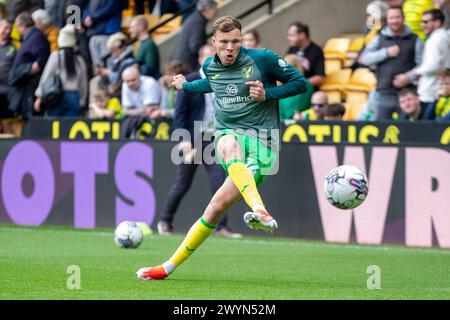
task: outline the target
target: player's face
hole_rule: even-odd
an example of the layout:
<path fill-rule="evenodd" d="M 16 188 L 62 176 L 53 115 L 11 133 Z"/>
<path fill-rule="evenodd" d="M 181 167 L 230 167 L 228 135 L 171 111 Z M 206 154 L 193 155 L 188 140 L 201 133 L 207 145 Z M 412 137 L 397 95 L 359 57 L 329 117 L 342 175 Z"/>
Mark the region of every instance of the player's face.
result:
<path fill-rule="evenodd" d="M 235 63 L 240 50 L 242 43 L 242 39 L 241 32 L 239 29 L 235 29 L 226 33 L 219 31 L 212 37 L 212 43 L 216 50 L 219 57 L 221 61 L 224 66 L 229 66 Z"/>

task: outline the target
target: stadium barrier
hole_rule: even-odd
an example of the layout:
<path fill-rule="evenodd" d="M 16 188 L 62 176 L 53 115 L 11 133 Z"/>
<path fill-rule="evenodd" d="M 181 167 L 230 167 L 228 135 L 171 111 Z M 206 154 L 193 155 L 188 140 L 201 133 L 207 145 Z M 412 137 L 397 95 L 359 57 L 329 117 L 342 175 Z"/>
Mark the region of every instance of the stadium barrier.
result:
<path fill-rule="evenodd" d="M 334 122 L 326 121 L 300 122 L 286 121 L 282 126 L 282 142 L 316 143 L 340 143 L 357 144 L 378 143 L 387 144 L 416 143 L 426 143 L 446 145 L 450 144 L 450 127 L 448 123 L 426 122 L 417 123 L 405 122 Z M 38 118 L 28 122 L 23 134 L 24 139 L 78 140 L 120 140 L 124 135 L 125 130 L 121 120 L 97 120 L 81 118 L 77 119 L 56 119 L 52 120 Z M 169 141 L 172 133 L 172 121 L 168 119 L 153 121 L 143 121 L 136 133 L 136 139 L 141 140 L 154 140 Z"/>
<path fill-rule="evenodd" d="M 282 134 L 287 142 L 282 145 L 278 174 L 268 179 L 261 187 L 263 198 L 281 226 L 276 235 L 341 243 L 354 242 L 366 244 L 394 243 L 410 246 L 450 248 L 450 172 L 449 168 L 450 160 L 448 139 L 442 143 L 443 136 L 448 135 L 448 126 L 434 124 L 426 129 L 420 125 L 394 123 L 399 130 L 397 142 L 378 141 L 368 143 L 358 138 L 354 143 L 326 143 L 318 143 L 312 122 L 289 125 Z M 171 160 L 171 152 L 176 143 L 159 139 L 146 139 L 139 141 L 103 139 L 95 141 L 73 140 L 66 139 L 71 130 L 82 122 L 59 121 L 59 140 L 49 138 L 13 140 L 4 140 L 0 146 L 0 222 L 26 226 L 57 225 L 85 228 L 113 227 L 122 220 L 144 221 L 155 227 L 167 194 L 175 178 L 175 167 Z M 357 166 L 368 173 L 370 192 L 364 204 L 351 212 L 333 208 L 322 195 L 323 180 L 328 170 L 342 163 L 349 163 Z M 210 199 L 211 194 L 204 170 L 200 169 L 189 192 L 183 200 L 175 219 L 175 231 L 184 233 L 201 214 Z M 353 125 L 359 138 L 367 126 L 374 132 L 379 132 L 377 139 L 383 139 L 389 124 L 376 123 L 356 124 L 329 123 L 321 130 L 328 132 L 339 126 L 342 132 L 348 132 Z M 240 202 L 230 213 L 230 227 L 245 234 L 255 234 L 242 223 L 242 214 L 247 208 Z M 303 133 L 295 134 L 297 140 L 286 139 L 287 130 L 306 133 L 307 143 L 295 143 L 305 138 Z M 94 122 L 82 120 L 89 132 L 96 132 Z M 407 141 L 417 135 L 421 137 L 420 142 Z"/>

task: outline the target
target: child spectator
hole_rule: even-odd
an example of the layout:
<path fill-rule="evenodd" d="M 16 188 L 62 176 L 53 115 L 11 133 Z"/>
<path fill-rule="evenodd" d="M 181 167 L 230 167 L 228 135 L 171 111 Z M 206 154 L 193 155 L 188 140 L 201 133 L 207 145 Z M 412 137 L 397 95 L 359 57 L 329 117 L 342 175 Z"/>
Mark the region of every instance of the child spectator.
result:
<path fill-rule="evenodd" d="M 426 111 L 425 118 L 428 119 L 435 119 L 439 121 L 450 121 L 450 69 L 446 69 L 440 72 L 438 76 L 438 92 L 437 90 L 438 97 L 436 101 L 430 105 Z"/>
<path fill-rule="evenodd" d="M 99 87 L 93 94 L 93 102 L 89 104 L 90 114 L 90 118 L 105 119 L 120 119 L 123 117 L 122 108 L 121 104 L 118 98 L 113 98 L 109 95 L 107 87 Z"/>

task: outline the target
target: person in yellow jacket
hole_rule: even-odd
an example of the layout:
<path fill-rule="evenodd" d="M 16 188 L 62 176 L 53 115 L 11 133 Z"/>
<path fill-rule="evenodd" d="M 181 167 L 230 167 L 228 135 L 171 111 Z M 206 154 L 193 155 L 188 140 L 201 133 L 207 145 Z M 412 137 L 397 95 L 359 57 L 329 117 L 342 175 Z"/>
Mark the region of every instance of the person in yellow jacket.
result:
<path fill-rule="evenodd" d="M 433 0 L 406 0 L 403 5 L 403 10 L 405 18 L 405 24 L 409 26 L 415 34 L 417 34 L 423 41 L 426 39 L 426 35 L 424 32 L 421 24 L 423 13 L 428 10 L 436 8 L 436 6 Z"/>

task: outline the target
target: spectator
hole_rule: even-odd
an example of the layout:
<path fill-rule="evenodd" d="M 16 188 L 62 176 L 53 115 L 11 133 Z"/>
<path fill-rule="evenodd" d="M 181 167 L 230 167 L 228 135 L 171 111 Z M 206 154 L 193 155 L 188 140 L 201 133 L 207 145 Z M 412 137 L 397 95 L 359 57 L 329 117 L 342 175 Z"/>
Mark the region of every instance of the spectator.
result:
<path fill-rule="evenodd" d="M 180 10 L 181 10 L 180 6 L 180 2 L 187 1 L 185 0 L 164 0 L 160 1 L 156 0 L 141 0 L 137 1 L 134 1 L 134 11 L 135 15 L 141 15 L 145 14 L 146 10 L 145 9 L 147 5 L 149 15 L 152 14 L 156 7 L 159 11 L 157 15 L 161 16 L 167 13 L 175 13 Z M 158 6 L 155 5 L 158 3 Z"/>
<path fill-rule="evenodd" d="M 161 101 L 160 105 L 161 117 L 173 118 L 174 114 L 175 103 L 178 92 L 174 86 L 172 85 L 173 77 L 178 74 L 187 75 L 189 69 L 187 65 L 179 61 L 173 61 L 168 63 L 164 67 L 164 75 L 159 79 L 159 83 L 161 91 Z"/>
<path fill-rule="evenodd" d="M 335 103 L 337 104 L 332 104 L 324 106 L 323 111 L 322 109 L 324 120 L 327 121 L 342 121 L 344 115 L 346 111 L 345 107 L 341 104 L 339 103 Z"/>
<path fill-rule="evenodd" d="M 313 86 L 309 85 L 307 90 L 305 93 L 298 95 L 279 100 L 279 104 L 280 116 L 282 120 L 292 119 L 296 113 L 299 113 L 311 107 L 311 98 L 314 91 Z M 294 67 L 301 72 L 304 72 L 300 64 L 300 58 L 296 55 L 292 54 L 288 54 L 284 59 L 288 63 Z"/>
<path fill-rule="evenodd" d="M 289 26 L 287 39 L 288 39 L 290 46 L 288 50 L 288 54 L 297 54 L 301 59 L 301 65 L 304 70 L 304 74 L 315 89 L 316 91 L 325 80 L 324 55 L 321 48 L 311 40 L 308 26 L 300 22 L 294 22 Z"/>
<path fill-rule="evenodd" d="M 389 5 L 384 1 L 376 0 L 369 3 L 366 8 L 366 16 L 367 18 L 364 32 L 365 36 L 365 44 L 369 43 L 372 38 L 385 26 L 386 22 L 386 15 Z"/>
<path fill-rule="evenodd" d="M 415 89 L 409 87 L 400 91 L 399 96 L 399 101 L 400 107 L 402 112 L 400 113 L 399 120 L 415 121 L 424 119 L 425 113 L 425 109 L 421 105 L 420 101 L 419 96 L 415 90 Z"/>
<path fill-rule="evenodd" d="M 243 46 L 249 48 L 259 48 L 260 42 L 260 36 L 257 30 L 253 29 L 243 33 L 242 38 L 243 36 Z"/>
<path fill-rule="evenodd" d="M 83 23 L 87 30 L 87 36 L 89 39 L 89 45 L 90 53 L 94 69 L 102 66 L 102 58 L 108 54 L 106 43 L 111 35 L 121 31 L 122 7 L 120 0 L 90 0 L 83 14 Z"/>
<path fill-rule="evenodd" d="M 31 12 L 37 9 L 45 7 L 44 6 L 44 0 L 10 0 L 6 1 L 6 10 L 8 14 L 11 19 L 15 20 L 18 15 L 23 12 L 27 11 Z"/>
<path fill-rule="evenodd" d="M 0 19 L 5 19 L 7 16 L 5 5 L 4 3 L 0 3 Z"/>
<path fill-rule="evenodd" d="M 445 16 L 439 9 L 433 9 L 424 13 L 422 23 L 424 31 L 428 38 L 425 44 L 423 56 L 421 65 L 413 71 L 413 72 L 416 77 L 420 77 L 418 87 L 418 91 L 423 109 L 427 108 L 429 104 L 433 102 L 437 93 L 437 74 L 441 69 L 450 68 L 450 35 L 443 27 Z"/>
<path fill-rule="evenodd" d="M 46 10 L 41 9 L 37 9 L 31 15 L 37 29 L 38 29 L 46 36 L 48 41 L 49 41 L 50 45 L 51 52 L 57 51 L 58 47 L 57 42 L 59 32 L 58 28 L 52 25 L 52 20 L 49 14 Z"/>
<path fill-rule="evenodd" d="M 46 115 L 52 117 L 72 117 L 81 116 L 81 106 L 85 106 L 87 101 L 87 85 L 88 81 L 86 64 L 83 58 L 79 55 L 75 54 L 74 48 L 76 44 L 76 30 L 74 25 L 66 25 L 60 32 L 58 39 L 58 44 L 59 50 L 51 54 L 42 76 L 38 87 L 35 94 L 37 98 L 34 106 L 35 112 L 41 112 L 45 106 L 41 99 L 42 95 L 42 86 L 51 74 L 58 73 L 62 83 L 64 94 L 62 100 L 56 105 L 46 110 Z"/>
<path fill-rule="evenodd" d="M 178 37 L 173 51 L 171 57 L 170 61 L 177 60 L 186 63 L 190 68 L 190 70 L 196 70 L 198 67 L 198 54 L 199 50 L 207 41 L 206 27 L 208 22 L 213 20 L 216 16 L 217 12 L 217 3 L 213 0 L 199 0 L 197 4 L 197 10 L 186 20 Z"/>
<path fill-rule="evenodd" d="M 80 8 L 80 12 L 84 12 L 87 7 L 89 0 L 57 0 L 55 9 L 56 13 L 55 22 L 55 26 L 60 29 L 64 27 L 68 23 L 76 24 L 76 21 L 68 20 L 70 16 L 71 18 L 74 12 L 66 10 L 71 6 L 75 6 Z M 78 49 L 85 60 L 88 67 L 89 75 L 93 74 L 91 66 L 92 64 L 89 49 L 89 44 L 86 32 L 86 28 L 82 24 L 77 27 L 77 43 Z"/>
<path fill-rule="evenodd" d="M 93 94 L 93 102 L 89 104 L 90 114 L 90 118 L 105 119 L 121 119 L 123 116 L 122 111 L 122 107 L 118 98 L 114 98 L 110 96 L 109 92 L 107 87 L 98 87 Z"/>
<path fill-rule="evenodd" d="M 7 94 L 11 89 L 8 83 L 8 74 L 12 67 L 13 62 L 16 54 L 16 49 L 12 44 L 10 36 L 12 28 L 12 23 L 4 18 L 0 20 L 0 116 L 1 126 L 3 133 L 12 134 L 13 132 L 12 128 L 8 122 L 3 121 L 3 119 L 12 118 L 12 114 L 8 108 L 8 101 Z"/>
<path fill-rule="evenodd" d="M 107 65 L 107 69 L 102 69 L 98 72 L 103 76 L 106 76 L 108 79 L 109 87 L 109 91 L 112 95 L 116 96 L 120 96 L 120 94 L 122 83 L 122 74 L 125 69 L 130 66 L 136 63 L 136 61 L 133 56 L 132 48 L 127 45 L 128 39 L 126 35 L 120 32 L 113 35 L 108 39 L 107 44 L 107 48 L 111 55 L 110 59 L 108 59 Z"/>
<path fill-rule="evenodd" d="M 147 69 L 142 74 L 150 76 L 156 79 L 160 78 L 160 64 L 159 53 L 158 49 L 156 45 L 149 34 L 148 29 L 149 28 L 147 19 L 142 15 L 133 18 L 130 24 L 129 32 L 132 39 L 138 40 L 139 44 L 139 48 L 135 55 L 136 60 Z"/>
<path fill-rule="evenodd" d="M 141 76 L 138 67 L 134 65 L 124 70 L 122 77 L 123 81 L 122 90 L 122 100 L 123 114 L 126 116 L 147 116 L 151 118 L 159 114 L 160 92 L 158 83 L 154 78 L 146 76 Z"/>
<path fill-rule="evenodd" d="M 183 10 L 196 3 L 198 1 L 196 0 L 174 0 L 177 2 L 179 9 L 179 10 Z M 191 14 L 195 12 L 195 4 L 192 9 L 189 10 L 182 15 L 183 19 L 183 24 Z"/>
<path fill-rule="evenodd" d="M 147 4 L 147 6 L 150 14 L 152 13 L 157 2 L 157 0 L 142 0 L 138 1 L 134 1 L 134 15 L 141 15 L 145 14 L 145 8 Z"/>
<path fill-rule="evenodd" d="M 445 17 L 444 26 L 443 26 L 446 30 L 450 29 L 450 0 L 433 0 L 433 1 L 438 9 L 439 9 L 443 12 Z"/>
<path fill-rule="evenodd" d="M 34 23 L 29 12 L 23 12 L 17 16 L 15 23 L 18 30 L 23 37 L 23 42 L 15 57 L 13 65 L 9 75 L 9 82 L 13 87 L 8 96 L 10 105 L 9 106 L 10 110 L 16 115 L 21 115 L 26 119 L 33 115 L 33 111 L 34 93 L 38 85 L 41 73 L 47 62 L 50 52 L 50 45 L 46 37 L 41 31 L 34 27 Z"/>
<path fill-rule="evenodd" d="M 93 100 L 92 93 L 97 90 L 101 86 L 107 86 L 109 94 L 115 97 L 120 97 L 122 84 L 122 72 L 128 67 L 136 63 L 135 59 L 134 59 L 131 47 L 127 45 L 128 39 L 126 35 L 120 32 L 113 35 L 108 39 L 107 44 L 109 55 L 104 67 L 100 67 L 96 69 L 96 75 L 90 82 L 89 86 L 91 94 L 89 99 L 92 104 Z"/>
<path fill-rule="evenodd" d="M 400 113 L 400 108 L 398 98 L 397 91 L 411 84 L 414 79 L 413 69 L 420 64 L 422 56 L 423 44 L 420 38 L 412 32 L 410 28 L 404 24 L 404 17 L 401 7 L 389 7 L 387 14 L 387 24 L 375 38 L 370 43 L 362 53 L 360 60 L 364 65 L 376 67 L 376 71 L 377 82 L 376 93 L 377 99 L 373 100 L 374 120 L 381 120 L 391 119 L 394 112 Z"/>
<path fill-rule="evenodd" d="M 423 19 L 423 12 L 436 8 L 433 0 L 406 0 L 403 4 L 403 9 L 405 20 L 405 24 L 411 28 L 412 32 L 419 36 L 425 42 L 426 37 L 420 21 Z"/>
<path fill-rule="evenodd" d="M 299 120 L 324 120 L 323 109 L 327 104 L 328 106 L 328 97 L 326 93 L 322 91 L 317 91 L 312 95 L 311 102 L 311 108 L 301 113 L 296 113 L 294 116 L 294 120 L 298 121 Z"/>
<path fill-rule="evenodd" d="M 425 115 L 426 119 L 436 119 L 439 121 L 450 121 L 450 69 L 445 69 L 438 74 L 438 84 L 437 99 L 434 103 L 430 104 L 427 110 Z"/>
<path fill-rule="evenodd" d="M 218 163 L 214 161 L 210 162 L 211 159 L 203 158 L 203 155 L 211 155 L 211 142 L 215 126 L 215 106 L 216 100 L 213 93 L 205 94 L 197 93 L 191 94 L 181 91 L 176 100 L 175 116 L 173 124 L 174 129 L 183 129 L 190 132 L 191 141 L 182 141 L 179 145 L 179 149 L 183 152 L 184 162 L 177 166 L 177 176 L 168 196 L 159 222 L 157 226 L 159 234 L 166 235 L 171 234 L 173 230 L 173 220 L 179 205 L 181 201 L 188 191 L 194 178 L 198 165 L 192 162 L 193 158 L 197 158 L 201 160 L 205 167 L 212 192 L 214 193 L 220 188 L 226 177 L 225 173 Z M 227 215 L 219 223 L 215 234 L 228 237 L 235 238 L 241 237 L 241 235 L 232 232 L 227 225 Z M 215 48 L 206 44 L 200 49 L 199 56 L 199 64 L 202 65 L 210 57 L 215 56 Z M 199 80 L 206 77 L 202 69 L 187 76 L 188 81 Z M 194 149 L 194 141 L 195 137 L 201 138 L 202 143 L 201 150 Z M 195 122 L 201 122 L 201 128 L 197 133 L 196 130 Z"/>

